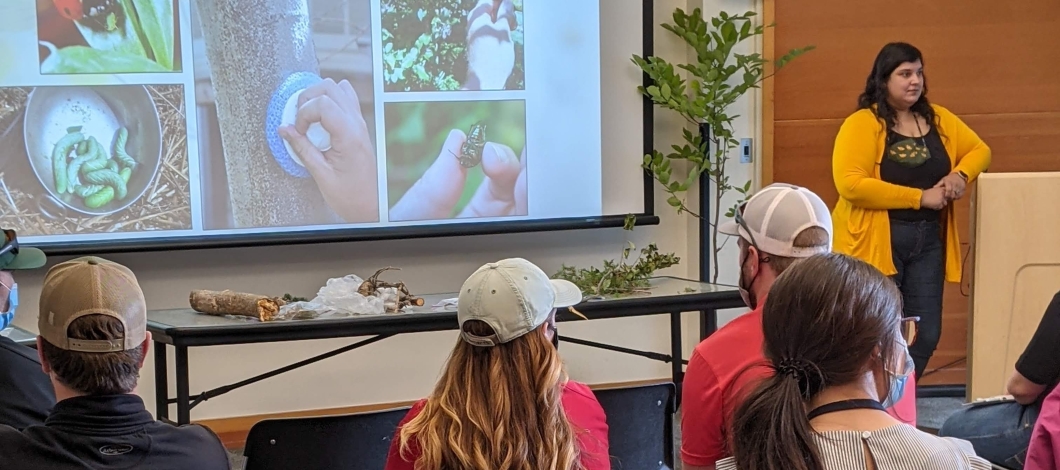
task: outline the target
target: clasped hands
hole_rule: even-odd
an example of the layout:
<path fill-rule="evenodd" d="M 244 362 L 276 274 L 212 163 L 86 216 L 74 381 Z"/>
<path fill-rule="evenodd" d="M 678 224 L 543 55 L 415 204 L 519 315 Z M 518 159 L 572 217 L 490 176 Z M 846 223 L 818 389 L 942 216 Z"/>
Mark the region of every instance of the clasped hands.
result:
<path fill-rule="evenodd" d="M 921 199 L 921 207 L 930 209 L 939 210 L 947 206 L 950 202 L 958 199 L 962 197 L 967 184 L 966 180 L 957 172 L 953 172 L 943 178 L 932 188 L 924 190 Z"/>

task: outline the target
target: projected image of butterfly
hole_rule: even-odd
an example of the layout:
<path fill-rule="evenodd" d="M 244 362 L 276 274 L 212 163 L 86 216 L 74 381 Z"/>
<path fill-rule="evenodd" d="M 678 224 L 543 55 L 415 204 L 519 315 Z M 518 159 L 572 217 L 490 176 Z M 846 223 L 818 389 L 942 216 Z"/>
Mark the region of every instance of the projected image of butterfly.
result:
<path fill-rule="evenodd" d="M 387 91 L 427 91 L 524 89 L 523 22 L 523 0 L 381 0 L 384 85 Z"/>
<path fill-rule="evenodd" d="M 177 0 L 52 0 L 37 0 L 37 20 L 42 74 L 117 73 L 180 72 L 179 38 L 177 20 Z"/>

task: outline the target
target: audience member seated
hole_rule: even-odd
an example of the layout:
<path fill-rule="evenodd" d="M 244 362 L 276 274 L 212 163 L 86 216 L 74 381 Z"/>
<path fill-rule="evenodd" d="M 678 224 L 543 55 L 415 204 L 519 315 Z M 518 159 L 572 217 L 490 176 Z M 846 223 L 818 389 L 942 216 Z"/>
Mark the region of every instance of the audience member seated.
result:
<path fill-rule="evenodd" d="M 607 425 L 602 407 L 588 387 L 568 379 L 555 345 L 556 338 L 555 309 L 580 303 L 581 293 L 570 281 L 550 280 L 544 272 L 526 260 L 515 258 L 484 265 L 468 278 L 459 291 L 458 310 L 460 337 L 431 396 L 416 403 L 400 423 L 389 453 L 386 470 L 431 470 L 448 469 L 591 470 L 610 469 Z"/>
<path fill-rule="evenodd" d="M 1014 470 L 1022 469 L 1035 423 L 1042 408 L 1043 397 L 1060 382 L 1060 291 L 1048 306 L 1034 335 L 1015 365 L 1015 369 L 1007 384 L 1009 396 L 967 404 L 964 408 L 948 418 L 939 431 L 939 435 L 960 438 L 970 441 L 978 453 L 993 462 Z"/>
<path fill-rule="evenodd" d="M 5 336 L 0 335 L 0 425 L 6 425 L 20 430 L 28 426 L 43 423 L 56 400 L 49 378 L 43 373 L 36 352 L 11 340 Z M 46 261 L 44 253 L 38 249 L 18 246 L 15 231 L 4 229 L 4 242 L 0 250 L 0 331 L 11 326 L 18 304 L 18 287 L 12 272 L 18 270 L 42 268 Z"/>
<path fill-rule="evenodd" d="M 805 188 L 777 182 L 761 189 L 738 211 L 734 220 L 721 225 L 718 229 L 723 233 L 738 237 L 740 267 L 738 284 L 746 304 L 752 311 L 733 320 L 695 347 L 684 378 L 682 397 L 682 433 L 681 458 L 686 470 L 712 469 L 716 461 L 731 455 L 725 433 L 728 419 L 740 398 L 736 393 L 747 389 L 749 384 L 771 374 L 771 370 L 764 366 L 762 316 L 767 294 L 776 278 L 798 261 L 813 255 L 830 252 L 832 228 L 831 216 L 827 205 L 814 193 Z M 901 401 L 904 408 L 893 413 L 904 421 L 915 424 L 915 396 L 911 393 Z"/>
<path fill-rule="evenodd" d="M 1034 426 L 1027 451 L 1026 458 L 1021 467 L 1027 470 L 1055 470 L 1060 469 L 1060 387 L 1055 387 L 1041 403 L 1041 412 Z"/>
<path fill-rule="evenodd" d="M 28 427 L 22 431 L 0 425 L 0 468 L 7 470 L 32 469 L 118 469 L 229 470 L 227 454 L 219 439 L 207 428 L 197 425 L 177 427 L 154 420 L 139 396 L 133 394 L 151 340 L 146 328 L 146 302 L 135 277 L 126 267 L 100 258 L 84 257 L 56 265 L 46 275 L 40 300 L 38 349 L 44 373 L 49 375 L 58 401 L 43 424 Z"/>
<path fill-rule="evenodd" d="M 898 400 L 915 367 L 903 333 L 916 331 L 902 318 L 901 295 L 895 283 L 871 265 L 846 255 L 831 253 L 811 257 L 793 266 L 777 278 L 762 314 L 765 356 L 774 373 L 758 385 L 738 407 L 734 415 L 731 436 L 734 455 L 717 463 L 718 470 L 860 470 L 953 469 L 990 470 L 991 464 L 976 455 L 969 442 L 933 436 L 899 421 L 886 412 L 886 407 Z"/>

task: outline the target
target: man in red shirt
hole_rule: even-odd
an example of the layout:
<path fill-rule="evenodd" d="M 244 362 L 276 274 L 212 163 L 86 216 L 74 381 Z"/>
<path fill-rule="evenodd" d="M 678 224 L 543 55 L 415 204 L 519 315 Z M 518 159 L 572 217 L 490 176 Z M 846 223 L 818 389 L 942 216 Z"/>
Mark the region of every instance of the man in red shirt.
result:
<path fill-rule="evenodd" d="M 762 378 L 772 373 L 762 353 L 763 337 L 761 318 L 766 296 L 776 277 L 798 260 L 831 251 L 832 226 L 830 212 L 827 206 L 817 195 L 805 188 L 781 183 L 776 183 L 761 189 L 741 207 L 733 220 L 721 225 L 718 231 L 738 238 L 740 270 L 738 284 L 744 301 L 753 310 L 733 320 L 696 346 L 687 368 L 682 387 L 682 433 L 681 456 L 685 470 L 715 469 L 716 461 L 731 455 L 727 438 L 729 418 L 742 397 Z M 915 397 L 908 391 L 914 382 L 908 382 L 906 392 L 893 414 L 902 421 L 915 423 Z"/>

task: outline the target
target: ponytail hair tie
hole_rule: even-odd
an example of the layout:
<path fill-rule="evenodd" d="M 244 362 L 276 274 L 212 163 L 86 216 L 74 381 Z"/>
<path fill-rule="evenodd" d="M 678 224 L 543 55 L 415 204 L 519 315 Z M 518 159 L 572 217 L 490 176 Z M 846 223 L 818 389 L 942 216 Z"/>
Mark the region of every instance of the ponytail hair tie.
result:
<path fill-rule="evenodd" d="M 824 381 L 820 371 L 817 367 L 810 363 L 800 359 L 790 358 L 785 358 L 773 364 L 773 369 L 777 375 L 785 376 L 795 380 L 798 384 L 798 388 L 802 397 L 807 399 L 819 393 L 822 388 Z"/>

